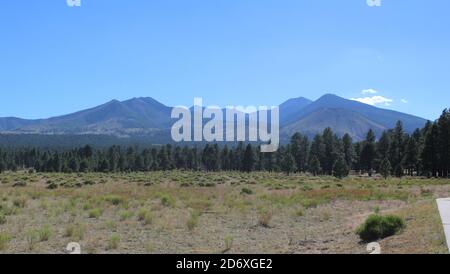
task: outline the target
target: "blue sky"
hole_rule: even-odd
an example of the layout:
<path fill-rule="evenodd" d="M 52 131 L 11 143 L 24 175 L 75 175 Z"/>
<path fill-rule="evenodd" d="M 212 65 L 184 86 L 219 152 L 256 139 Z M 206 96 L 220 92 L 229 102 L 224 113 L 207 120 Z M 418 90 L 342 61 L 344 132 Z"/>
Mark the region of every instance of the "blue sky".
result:
<path fill-rule="evenodd" d="M 18 0 L 5 0 L 0 2 L 0 116 L 16 116 L 26 118 L 40 118 L 64 114 L 100 104 L 113 99 L 123 100 L 134 97 L 149 96 L 169 105 L 191 105 L 195 96 L 202 96 L 206 104 L 224 105 L 276 105 L 292 97 L 304 97 L 315 99 L 326 93 L 334 93 L 346 98 L 364 98 L 367 103 L 380 102 L 378 106 L 414 114 L 434 120 L 445 107 L 450 107 L 450 16 L 450 0 L 381 0 L 381 7 L 371 7 L 363 0 L 81 0 L 81 7 L 68 7 L 65 0 L 40 1 Z"/>

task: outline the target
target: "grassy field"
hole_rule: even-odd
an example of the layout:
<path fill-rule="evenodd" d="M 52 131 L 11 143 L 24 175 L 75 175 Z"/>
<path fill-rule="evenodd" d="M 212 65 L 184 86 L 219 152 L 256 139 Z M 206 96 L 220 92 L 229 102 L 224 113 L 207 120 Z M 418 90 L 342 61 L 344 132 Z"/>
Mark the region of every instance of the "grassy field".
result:
<path fill-rule="evenodd" d="M 330 177 L 311 177 L 304 175 L 287 175 L 275 173 L 223 173 L 167 172 L 119 174 L 30 174 L 23 172 L 0 174 L 0 253 L 65 253 L 67 244 L 71 242 L 80 242 L 83 253 L 291 253 L 366 253 L 366 243 L 361 242 L 355 232 L 358 226 L 372 213 L 394 214 L 403 218 L 408 226 L 402 233 L 380 241 L 383 253 L 448 253 L 442 226 L 434 198 L 450 196 L 450 180 L 408 178 L 384 180 L 380 178 L 366 178 L 354 176 L 341 180 Z"/>

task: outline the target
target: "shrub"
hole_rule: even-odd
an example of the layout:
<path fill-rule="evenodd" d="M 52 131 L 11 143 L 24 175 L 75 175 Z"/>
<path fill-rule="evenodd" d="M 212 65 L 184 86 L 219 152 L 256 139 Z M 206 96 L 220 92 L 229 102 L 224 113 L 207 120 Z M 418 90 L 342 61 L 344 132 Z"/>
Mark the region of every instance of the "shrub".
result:
<path fill-rule="evenodd" d="M 0 213 L 0 225 L 2 225 L 6 224 L 7 221 L 6 216 L 2 213 Z"/>
<path fill-rule="evenodd" d="M 187 224 L 186 224 L 189 230 L 192 231 L 198 226 L 198 220 L 200 216 L 200 213 L 197 211 L 193 211 L 191 214 L 190 218 L 188 219 Z"/>
<path fill-rule="evenodd" d="M 388 216 L 372 215 L 357 229 L 357 233 L 363 241 L 367 242 L 386 238 L 394 235 L 402 231 L 406 226 L 404 222 L 400 217 L 391 215 Z"/>
<path fill-rule="evenodd" d="M 10 240 L 10 239 L 9 235 L 8 235 L 4 233 L 0 233 L 0 251 L 4 251 L 8 246 L 8 244 Z"/>
<path fill-rule="evenodd" d="M 85 185 L 95 185 L 96 183 L 94 181 L 90 180 L 86 180 L 82 183 Z"/>
<path fill-rule="evenodd" d="M 38 232 L 34 230 L 35 231 L 30 231 L 26 234 L 26 238 L 28 246 L 28 250 L 30 251 L 34 250 L 36 245 L 39 241 L 39 236 Z"/>
<path fill-rule="evenodd" d="M 306 199 L 302 201 L 302 203 L 303 207 L 307 209 L 314 208 L 318 206 L 318 202 L 316 200 L 310 199 Z"/>
<path fill-rule="evenodd" d="M 124 221 L 132 217 L 133 217 L 133 213 L 130 211 L 122 211 L 120 214 L 120 221 Z"/>
<path fill-rule="evenodd" d="M 118 249 L 120 241 L 120 236 L 117 234 L 113 234 L 110 239 L 109 241 L 108 248 L 110 250 L 114 250 Z"/>
<path fill-rule="evenodd" d="M 67 237 L 71 238 L 78 241 L 83 239 L 86 230 L 84 225 L 78 224 L 72 224 L 66 228 L 64 236 Z"/>
<path fill-rule="evenodd" d="M 241 194 L 246 195 L 252 195 L 253 193 L 254 192 L 250 189 L 248 188 L 244 188 L 241 190 Z"/>
<path fill-rule="evenodd" d="M 173 197 L 167 195 L 163 195 L 161 198 L 161 201 L 162 205 L 166 206 L 167 207 L 173 207 L 175 205 L 175 201 Z"/>
<path fill-rule="evenodd" d="M 58 185 L 56 183 L 52 182 L 49 184 L 48 183 L 47 189 L 52 190 L 59 188 L 58 187 Z"/>
<path fill-rule="evenodd" d="M 51 236 L 52 233 L 50 227 L 48 226 L 46 226 L 41 229 L 37 231 L 38 235 L 38 238 L 39 242 L 45 242 L 49 240 Z"/>
<path fill-rule="evenodd" d="M 115 206 L 117 206 L 124 203 L 125 202 L 124 198 L 123 198 L 119 196 L 114 195 L 110 195 L 110 196 L 105 197 L 105 200 Z"/>
<path fill-rule="evenodd" d="M 25 208 L 27 203 L 27 201 L 25 197 L 20 197 L 13 200 L 13 205 L 18 208 Z"/>
<path fill-rule="evenodd" d="M 153 217 L 150 211 L 146 209 L 141 209 L 138 213 L 138 220 L 142 222 L 144 225 L 148 225 L 152 223 L 153 221 Z"/>
<path fill-rule="evenodd" d="M 231 250 L 233 245 L 234 239 L 232 236 L 226 236 L 224 240 L 224 250 L 223 248 L 222 253 L 226 253 Z"/>
<path fill-rule="evenodd" d="M 260 214 L 258 220 L 260 226 L 267 228 L 269 228 L 270 221 L 272 220 L 273 214 L 271 211 L 265 211 Z"/>
<path fill-rule="evenodd" d="M 89 218 L 93 218 L 98 219 L 102 214 L 103 213 L 101 209 L 97 208 L 90 210 L 89 213 Z"/>
<path fill-rule="evenodd" d="M 21 182 L 17 182 L 12 186 L 15 187 L 26 187 L 27 185 L 27 183 L 22 181 Z"/>
<path fill-rule="evenodd" d="M 304 215 L 304 213 L 303 209 L 300 209 L 296 211 L 296 216 L 299 217 L 303 217 Z"/>

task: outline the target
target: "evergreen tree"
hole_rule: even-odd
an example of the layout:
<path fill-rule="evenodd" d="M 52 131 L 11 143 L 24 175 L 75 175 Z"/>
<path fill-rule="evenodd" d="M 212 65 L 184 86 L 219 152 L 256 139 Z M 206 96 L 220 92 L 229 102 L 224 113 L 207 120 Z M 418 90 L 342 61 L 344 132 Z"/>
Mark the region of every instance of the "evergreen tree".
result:
<path fill-rule="evenodd" d="M 343 146 L 343 150 L 345 161 L 350 170 L 351 168 L 352 170 L 354 159 L 355 161 L 355 153 L 353 145 L 353 141 L 352 137 L 348 134 L 345 134 L 343 137 L 342 142 Z"/>
<path fill-rule="evenodd" d="M 308 155 L 309 145 L 309 141 L 307 137 L 299 133 L 295 133 L 297 134 L 294 134 L 291 140 L 291 145 L 292 153 L 295 159 L 296 164 L 298 172 L 305 172 L 307 169 Z"/>
<path fill-rule="evenodd" d="M 365 141 L 362 149 L 360 159 L 362 168 L 368 173 L 370 177 L 372 176 L 373 168 L 374 161 L 376 157 L 375 142 L 375 136 L 373 131 L 369 130 Z"/>
<path fill-rule="evenodd" d="M 391 166 L 390 162 L 386 156 L 381 163 L 380 166 L 380 172 L 383 177 L 385 180 L 390 176 L 392 167 Z"/>
<path fill-rule="evenodd" d="M 378 142 L 377 146 L 377 150 L 380 158 L 383 159 L 388 158 L 391 144 L 391 139 L 389 133 L 386 131 L 385 130 L 382 134 L 382 135 Z"/>
<path fill-rule="evenodd" d="M 422 152 L 423 168 L 427 172 L 429 176 L 438 177 L 439 161 L 439 149 L 438 142 L 439 138 L 438 127 L 436 123 L 434 123 L 425 134 L 425 140 L 424 147 Z"/>
<path fill-rule="evenodd" d="M 438 128 L 438 135 L 439 157 L 440 161 L 439 168 L 440 176 L 446 178 L 450 177 L 450 118 L 450 110 L 445 109 L 440 117 L 437 122 Z"/>
<path fill-rule="evenodd" d="M 408 176 L 413 176 L 414 172 L 416 169 L 418 165 L 419 161 L 419 148 L 418 144 L 414 138 L 410 137 L 411 138 L 408 138 L 404 161 L 405 166 L 408 171 Z"/>
<path fill-rule="evenodd" d="M 316 162 L 315 164 L 314 161 L 318 161 L 320 168 L 320 174 L 322 171 L 322 162 L 325 157 L 325 150 L 321 135 L 316 135 L 311 145 L 311 147 L 309 155 L 309 163 L 310 171 L 313 172 L 314 168 L 318 167 Z"/>
<path fill-rule="evenodd" d="M 309 169 L 310 167 L 310 172 L 315 176 L 317 176 L 321 174 L 322 170 L 318 157 L 315 156 L 311 159 Z"/>
<path fill-rule="evenodd" d="M 293 156 L 290 152 L 289 150 L 286 150 L 281 163 L 281 170 L 287 174 L 288 176 L 293 172 L 296 170 L 295 161 L 294 157 Z"/>
<path fill-rule="evenodd" d="M 323 171 L 328 175 L 332 175 L 333 171 L 333 166 L 340 152 L 338 146 L 338 139 L 334 134 L 331 128 L 326 128 L 323 133 L 324 154 L 324 158 L 322 162 Z"/>
<path fill-rule="evenodd" d="M 348 176 L 349 174 L 349 169 L 347 165 L 346 161 L 343 155 L 339 155 L 333 166 L 333 176 L 337 177 L 335 178 L 343 179 L 343 178 Z"/>
<path fill-rule="evenodd" d="M 404 157 L 405 143 L 405 134 L 403 129 L 403 125 L 401 121 L 398 121 L 392 133 L 392 142 L 390 148 L 390 160 L 391 164 L 394 166 L 395 170 L 403 164 L 402 162 Z"/>
<path fill-rule="evenodd" d="M 221 169 L 226 171 L 231 170 L 231 164 L 229 155 L 230 153 L 227 145 L 225 145 L 221 153 Z"/>
<path fill-rule="evenodd" d="M 253 150 L 251 144 L 248 144 L 244 153 L 244 155 L 242 165 L 242 171 L 250 173 L 253 169 L 255 164 L 255 158 Z"/>

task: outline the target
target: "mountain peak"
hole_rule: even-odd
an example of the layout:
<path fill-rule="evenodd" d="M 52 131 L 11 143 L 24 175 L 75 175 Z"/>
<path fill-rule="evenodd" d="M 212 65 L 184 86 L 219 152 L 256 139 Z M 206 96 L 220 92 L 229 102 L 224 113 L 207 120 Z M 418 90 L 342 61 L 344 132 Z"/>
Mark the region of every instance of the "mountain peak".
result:
<path fill-rule="evenodd" d="M 127 104 L 141 103 L 148 104 L 153 106 L 162 107 L 166 107 L 166 106 L 158 101 L 151 97 L 134 97 L 134 98 L 121 102 Z"/>
<path fill-rule="evenodd" d="M 345 99 L 335 94 L 329 93 L 327 94 L 326 94 L 320 97 L 317 101 L 321 101 L 328 100 L 326 101 L 333 100 L 345 100 Z"/>

